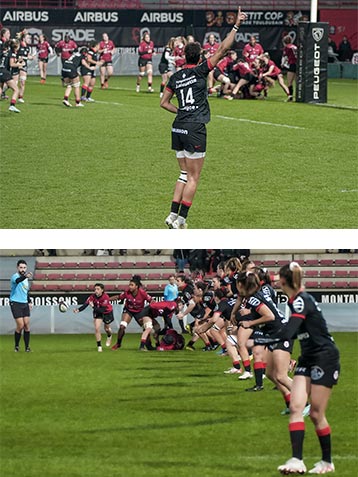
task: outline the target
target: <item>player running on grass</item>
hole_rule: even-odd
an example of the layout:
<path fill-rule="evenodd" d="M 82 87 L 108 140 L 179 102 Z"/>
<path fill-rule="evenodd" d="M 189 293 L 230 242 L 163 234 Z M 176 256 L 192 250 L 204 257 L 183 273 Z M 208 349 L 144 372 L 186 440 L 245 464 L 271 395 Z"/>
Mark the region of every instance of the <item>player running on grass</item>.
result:
<path fill-rule="evenodd" d="M 14 336 L 15 340 L 15 352 L 19 352 L 19 347 L 22 331 L 24 331 L 25 352 L 30 352 L 30 312 L 32 308 L 32 301 L 29 295 L 29 283 L 28 279 L 32 277 L 32 273 L 27 271 L 27 265 L 26 261 L 21 259 L 17 263 L 17 271 L 11 278 L 10 306 L 12 314 L 16 322 L 16 328 Z"/>
<path fill-rule="evenodd" d="M 85 303 L 81 306 L 73 310 L 74 313 L 78 313 L 84 311 L 88 306 L 92 306 L 93 312 L 94 326 L 98 352 L 102 352 L 101 335 L 101 324 L 104 323 L 104 329 L 107 335 L 106 346 L 109 347 L 111 343 L 112 335 L 110 324 L 114 321 L 113 312 L 113 307 L 107 294 L 104 290 L 104 286 L 101 282 L 94 285 L 94 293 L 88 297 Z"/>
<path fill-rule="evenodd" d="M 233 43 L 241 23 L 247 18 L 239 7 L 235 25 L 231 31 L 221 44 L 212 57 L 199 64 L 201 57 L 201 47 L 199 43 L 188 43 L 185 48 L 186 66 L 172 75 L 161 99 L 160 106 L 170 112 L 176 115 L 172 128 L 172 148 L 175 152 L 181 172 L 175 186 L 170 213 L 164 221 L 169 228 L 182 229 L 187 227 L 186 220 L 196 192 L 206 152 L 206 125 L 210 120 L 210 111 L 207 96 L 207 78 L 210 72 L 225 55 Z M 179 103 L 178 107 L 171 102 L 175 94 Z"/>

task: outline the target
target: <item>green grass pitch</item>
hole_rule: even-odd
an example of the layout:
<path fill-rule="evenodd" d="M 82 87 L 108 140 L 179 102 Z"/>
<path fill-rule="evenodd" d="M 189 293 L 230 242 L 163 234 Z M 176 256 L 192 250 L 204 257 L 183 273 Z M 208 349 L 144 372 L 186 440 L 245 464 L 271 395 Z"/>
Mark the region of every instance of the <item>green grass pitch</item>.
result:
<path fill-rule="evenodd" d="M 32 335 L 32 353 L 13 353 L 13 336 L 0 336 L 1 391 L 0 396 L 0 467 L 2 476 L 91 477 L 112 476 L 135 477 L 218 477 L 277 476 L 276 468 L 291 456 L 286 416 L 280 416 L 284 402 L 270 382 L 265 382 L 265 390 L 257 394 L 247 393 L 243 390 L 253 383 L 238 381 L 236 376 L 222 374 L 230 364 L 229 359 L 217 356 L 215 352 L 188 351 L 142 353 L 138 351 L 139 335 L 126 335 L 121 351 L 115 352 L 105 349 L 102 354 L 97 353 L 93 335 Z M 353 477 L 357 475 L 357 362 L 357 333 L 335 333 L 335 338 L 341 353 L 342 372 L 339 383 L 333 390 L 327 414 L 332 430 L 333 455 L 338 477 Z M 311 422 L 307 418 L 304 450 L 305 462 L 310 469 L 320 458 L 319 445 Z"/>
<path fill-rule="evenodd" d="M 144 81 L 141 94 L 135 94 L 135 77 L 111 78 L 109 90 L 95 89 L 93 95 L 96 102 L 81 109 L 67 109 L 62 104 L 63 92 L 59 78 L 49 77 L 46 85 L 40 85 L 37 77 L 28 80 L 25 96 L 26 103 L 19 105 L 22 114 L 8 113 L 8 101 L 0 103 L 2 156 L 1 161 L 0 188 L 1 192 L 0 228 L 143 228 L 165 228 L 163 221 L 168 213 L 174 185 L 179 173 L 177 163 L 170 144 L 170 128 L 174 116 L 159 107 L 159 77 L 154 78 L 155 94 L 147 94 Z M 197 194 L 189 219 L 189 228 L 354 228 L 358 227 L 357 204 L 357 82 L 353 80 L 330 80 L 328 90 L 330 107 L 284 102 L 284 94 L 278 85 L 270 91 L 267 101 L 228 101 L 210 98 L 212 120 L 208 127 L 208 152 Z"/>

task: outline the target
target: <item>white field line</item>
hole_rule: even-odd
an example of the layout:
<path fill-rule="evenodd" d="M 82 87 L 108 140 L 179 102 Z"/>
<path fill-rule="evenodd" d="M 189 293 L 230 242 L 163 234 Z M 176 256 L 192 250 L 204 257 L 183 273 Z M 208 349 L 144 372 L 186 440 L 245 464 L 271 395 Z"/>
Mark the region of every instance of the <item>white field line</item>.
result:
<path fill-rule="evenodd" d="M 352 189 L 350 190 L 344 189 L 339 192 L 346 193 L 354 193 L 358 192 L 358 189 Z"/>
<path fill-rule="evenodd" d="M 319 106 L 328 108 L 339 109 L 343 109 L 357 111 L 358 109 L 358 107 L 353 106 L 341 105 L 325 103 L 310 103 L 315 106 Z"/>
<path fill-rule="evenodd" d="M 242 122 L 246 122 L 256 124 L 272 126 L 277 127 L 282 127 L 286 128 L 293 129 L 305 130 L 307 128 L 283 124 L 273 123 L 269 122 L 259 121 L 252 120 L 240 118 L 228 117 L 229 116 L 216 115 L 215 117 L 220 119 L 238 121 Z"/>
<path fill-rule="evenodd" d="M 123 106 L 123 104 L 122 103 L 114 102 L 103 101 L 95 100 L 95 103 L 104 104 L 114 105 L 119 106 Z"/>

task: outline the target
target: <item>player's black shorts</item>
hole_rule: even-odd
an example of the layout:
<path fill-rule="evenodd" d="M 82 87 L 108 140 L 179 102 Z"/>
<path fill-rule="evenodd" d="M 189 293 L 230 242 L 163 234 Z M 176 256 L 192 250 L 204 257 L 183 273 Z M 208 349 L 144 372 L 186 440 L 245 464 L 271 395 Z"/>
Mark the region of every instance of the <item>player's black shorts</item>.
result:
<path fill-rule="evenodd" d="M 286 341 L 281 341 L 277 343 L 275 343 L 268 345 L 268 349 L 272 352 L 276 350 L 280 350 L 289 352 L 291 355 L 293 348 L 293 340 L 284 340 Z"/>
<path fill-rule="evenodd" d="M 176 151 L 186 151 L 192 154 L 195 153 L 205 153 L 206 149 L 206 139 L 207 141 L 206 127 L 204 123 L 182 122 L 174 121 L 172 128 L 172 149 Z"/>
<path fill-rule="evenodd" d="M 169 65 L 166 63 L 159 63 L 158 69 L 159 69 L 160 74 L 164 74 L 168 73 L 169 69 Z"/>
<path fill-rule="evenodd" d="M 311 381 L 311 384 L 320 385 L 330 388 L 337 384 L 340 370 L 339 353 L 337 348 L 333 347 L 333 348 L 319 352 L 313 357 L 308 357 L 300 356 L 295 371 L 295 375 L 310 377 Z"/>
<path fill-rule="evenodd" d="M 94 316 L 95 319 L 102 319 L 105 324 L 109 324 L 113 322 L 114 320 L 113 312 L 108 312 L 110 313 L 100 313 Z"/>
<path fill-rule="evenodd" d="M 81 66 L 81 76 L 87 76 L 96 77 L 95 70 L 91 70 L 83 66 Z"/>
<path fill-rule="evenodd" d="M 105 62 L 100 66 L 103 67 L 112 66 L 113 64 L 113 62 L 111 61 L 107 61 L 109 62 Z"/>
<path fill-rule="evenodd" d="M 75 67 L 67 66 L 66 65 L 62 68 L 61 73 L 62 78 L 66 78 L 73 79 L 79 76 L 78 73 L 77 69 Z"/>
<path fill-rule="evenodd" d="M 19 71 L 19 67 L 15 67 L 17 68 L 11 68 L 11 74 L 12 76 L 16 76 L 19 75 L 20 69 Z"/>
<path fill-rule="evenodd" d="M 213 75 L 215 79 L 215 80 L 219 80 L 218 79 L 220 75 L 224 75 L 225 76 L 223 72 L 218 68 L 214 68 L 214 72 Z"/>
<path fill-rule="evenodd" d="M 290 64 L 288 70 L 290 72 L 294 72 L 295 74 L 296 70 L 296 64 Z"/>
<path fill-rule="evenodd" d="M 14 302 L 10 302 L 10 306 L 12 314 L 14 319 L 26 317 L 30 317 L 30 311 L 29 304 L 27 303 Z"/>
<path fill-rule="evenodd" d="M 137 321 L 137 323 L 141 325 L 140 321 L 143 317 L 148 316 L 150 316 L 150 311 L 149 306 L 146 306 L 142 311 L 138 312 L 133 312 L 129 311 L 125 306 L 123 309 L 123 313 L 127 313 L 133 318 Z"/>
<path fill-rule="evenodd" d="M 12 79 L 12 75 L 11 75 L 10 71 L 2 68 L 1 70 L 0 68 L 0 83 L 4 83 L 10 81 Z"/>
<path fill-rule="evenodd" d="M 152 64 L 152 60 L 147 60 L 143 59 L 140 57 L 139 56 L 138 65 L 140 67 L 144 67 L 148 64 Z"/>
<path fill-rule="evenodd" d="M 38 58 L 38 61 L 40 61 L 44 63 L 48 63 L 48 57 L 44 58 Z"/>
<path fill-rule="evenodd" d="M 249 84 L 255 84 L 257 81 L 257 77 L 251 73 L 247 73 L 247 74 L 241 76 L 241 78 L 247 81 L 248 81 Z"/>

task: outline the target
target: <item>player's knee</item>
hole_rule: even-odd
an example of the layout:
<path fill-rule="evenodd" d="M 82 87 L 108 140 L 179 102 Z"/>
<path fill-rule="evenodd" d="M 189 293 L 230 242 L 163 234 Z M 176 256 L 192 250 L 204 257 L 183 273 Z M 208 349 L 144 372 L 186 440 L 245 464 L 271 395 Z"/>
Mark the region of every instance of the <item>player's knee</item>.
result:
<path fill-rule="evenodd" d="M 178 182 L 182 182 L 180 183 L 186 184 L 187 182 L 187 171 L 185 171 L 181 170 L 179 177 L 177 181 Z"/>
<path fill-rule="evenodd" d="M 77 82 L 73 83 L 70 84 L 71 87 L 77 88 L 80 87 L 80 81 Z"/>
<path fill-rule="evenodd" d="M 126 329 L 128 325 L 128 323 L 124 321 L 122 321 L 120 322 L 120 326 L 122 329 Z"/>
<path fill-rule="evenodd" d="M 322 418 L 322 413 L 318 407 L 314 405 L 311 404 L 310 413 L 310 417 L 311 421 L 315 424 L 319 423 Z"/>
<path fill-rule="evenodd" d="M 148 330 L 148 329 L 152 330 L 153 328 L 153 324 L 150 322 L 145 322 L 143 326 L 144 330 Z"/>
<path fill-rule="evenodd" d="M 222 83 L 225 84 L 230 84 L 230 79 L 228 77 L 224 77 L 222 80 Z"/>
<path fill-rule="evenodd" d="M 143 71 L 144 72 L 139 72 L 139 76 L 144 77 L 145 76 L 145 72 Z"/>

